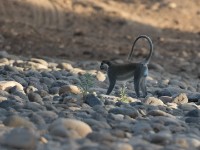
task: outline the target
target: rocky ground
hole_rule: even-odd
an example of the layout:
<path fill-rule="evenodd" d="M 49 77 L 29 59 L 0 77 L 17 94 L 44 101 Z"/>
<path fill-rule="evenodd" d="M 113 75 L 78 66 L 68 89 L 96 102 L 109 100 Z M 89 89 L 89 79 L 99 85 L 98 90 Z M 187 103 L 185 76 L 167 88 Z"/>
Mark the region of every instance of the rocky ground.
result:
<path fill-rule="evenodd" d="M 49 150 L 67 149 L 74 150 L 137 150 L 141 149 L 156 150 L 194 150 L 200 149 L 200 86 L 196 80 L 184 80 L 178 75 L 167 74 L 164 70 L 157 66 L 150 70 L 147 83 L 148 89 L 148 96 L 145 98 L 134 98 L 135 96 L 132 83 L 127 83 L 126 95 L 122 95 L 120 88 L 123 83 L 118 83 L 110 96 L 104 95 L 108 86 L 108 82 L 104 73 L 99 71 L 99 62 L 93 61 L 74 62 L 61 60 L 49 59 L 26 58 L 10 55 L 5 52 L 1 52 L 0 55 L 0 142 L 0 149 L 4 150 L 11 149 L 26 149 Z M 83 87 L 90 82 L 94 82 L 93 87 L 91 83 L 88 89 Z M 89 74 L 89 82 L 84 78 Z"/>
<path fill-rule="evenodd" d="M 180 0 L 154 0 L 150 1 L 142 0 L 108 0 L 8 0 L 0 2 L 0 150 L 8 150 L 23 149 L 34 150 L 128 150 L 200 150 L 200 53 L 199 49 L 200 45 L 200 19 L 199 0 L 184 1 Z M 118 82 L 110 96 L 105 95 L 108 85 L 105 73 L 99 70 L 100 60 L 108 59 L 123 63 L 131 48 L 133 40 L 140 34 L 145 34 L 152 38 L 154 46 L 154 53 L 149 65 L 149 75 L 147 79 L 148 96 L 144 98 L 136 98 L 132 82 L 126 82 L 126 88 L 122 88 L 124 83 Z M 142 40 L 137 43 L 134 53 L 134 61 L 139 61 L 148 54 L 148 45 Z"/>

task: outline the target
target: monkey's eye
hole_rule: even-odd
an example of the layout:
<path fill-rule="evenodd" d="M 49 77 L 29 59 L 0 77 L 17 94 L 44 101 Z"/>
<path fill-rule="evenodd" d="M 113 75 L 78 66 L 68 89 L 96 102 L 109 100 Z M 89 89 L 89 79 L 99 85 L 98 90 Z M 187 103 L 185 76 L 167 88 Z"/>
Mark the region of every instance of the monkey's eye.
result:
<path fill-rule="evenodd" d="M 100 65 L 100 69 L 103 70 L 104 70 L 104 66 L 102 65 Z"/>

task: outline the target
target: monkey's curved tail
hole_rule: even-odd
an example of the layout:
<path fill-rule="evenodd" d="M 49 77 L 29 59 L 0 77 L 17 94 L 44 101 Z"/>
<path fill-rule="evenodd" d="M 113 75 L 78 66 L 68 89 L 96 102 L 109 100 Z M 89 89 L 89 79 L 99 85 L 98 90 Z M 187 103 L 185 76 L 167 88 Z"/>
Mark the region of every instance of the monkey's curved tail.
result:
<path fill-rule="evenodd" d="M 150 51 L 146 59 L 145 58 L 144 64 L 148 64 L 152 55 L 153 51 L 153 44 L 151 38 L 146 35 L 141 35 L 137 37 L 134 42 L 131 50 L 128 56 L 128 60 L 131 61 L 133 50 L 136 43 L 140 38 L 144 38 L 147 39 L 148 42 L 150 47 Z"/>

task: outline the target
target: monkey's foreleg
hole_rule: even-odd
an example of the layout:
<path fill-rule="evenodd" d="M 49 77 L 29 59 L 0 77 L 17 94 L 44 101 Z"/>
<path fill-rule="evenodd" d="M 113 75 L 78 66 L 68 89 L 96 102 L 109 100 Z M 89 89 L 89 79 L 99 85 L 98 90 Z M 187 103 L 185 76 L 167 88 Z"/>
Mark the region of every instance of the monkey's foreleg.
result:
<path fill-rule="evenodd" d="M 115 85 L 116 81 L 116 79 L 109 78 L 109 87 L 106 94 L 109 95 L 112 91 Z"/>

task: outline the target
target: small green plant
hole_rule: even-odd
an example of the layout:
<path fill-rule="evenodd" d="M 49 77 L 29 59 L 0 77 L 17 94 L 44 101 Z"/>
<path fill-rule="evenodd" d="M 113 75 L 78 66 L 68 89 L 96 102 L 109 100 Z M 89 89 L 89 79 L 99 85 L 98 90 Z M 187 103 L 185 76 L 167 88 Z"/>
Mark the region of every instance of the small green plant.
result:
<path fill-rule="evenodd" d="M 128 102 L 128 100 L 126 92 L 127 87 L 124 85 L 120 88 L 120 96 L 119 100 L 124 102 Z"/>
<path fill-rule="evenodd" d="M 85 73 L 85 74 L 79 77 L 80 81 L 79 85 L 80 85 L 81 92 L 83 95 L 83 97 L 87 95 L 88 94 L 90 89 L 93 87 L 94 87 L 94 78 L 91 74 L 87 73 Z"/>

